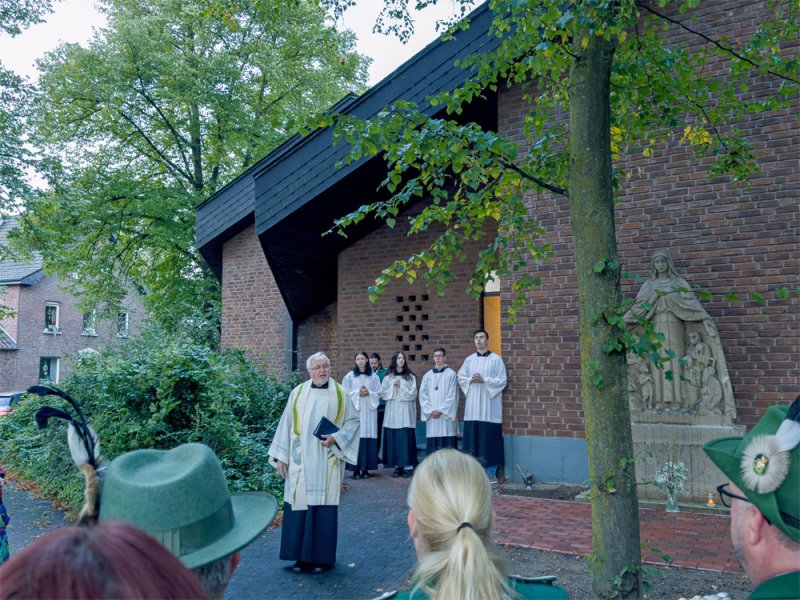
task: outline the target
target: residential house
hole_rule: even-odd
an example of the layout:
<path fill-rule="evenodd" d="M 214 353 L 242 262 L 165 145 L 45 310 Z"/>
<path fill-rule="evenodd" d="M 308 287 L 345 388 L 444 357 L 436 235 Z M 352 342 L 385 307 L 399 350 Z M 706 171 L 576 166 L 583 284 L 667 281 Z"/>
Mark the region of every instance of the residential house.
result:
<path fill-rule="evenodd" d="M 122 342 L 139 331 L 145 314 L 142 305 L 132 295 L 125 300 L 124 308 L 110 318 L 101 318 L 96 311 L 85 313 L 77 308 L 75 298 L 63 289 L 60 280 L 44 274 L 41 257 L 35 256 L 27 263 L 0 257 L 0 303 L 9 314 L 0 319 L 0 391 L 23 390 L 39 382 L 57 383 L 69 375 L 72 363 L 81 352 L 96 351 L 110 343 Z M 0 250 L 6 246 L 8 232 L 18 226 L 14 217 L 0 222 Z"/>

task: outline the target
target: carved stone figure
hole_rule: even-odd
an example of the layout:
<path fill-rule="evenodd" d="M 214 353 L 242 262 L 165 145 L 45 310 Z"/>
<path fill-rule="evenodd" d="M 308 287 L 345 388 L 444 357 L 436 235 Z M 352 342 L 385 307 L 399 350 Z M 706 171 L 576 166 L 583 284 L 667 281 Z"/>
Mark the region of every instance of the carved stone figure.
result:
<path fill-rule="evenodd" d="M 709 348 L 702 340 L 701 334 L 697 331 L 691 331 L 688 333 L 689 343 L 686 348 L 686 355 L 683 357 L 684 361 L 684 386 L 683 391 L 689 407 L 694 406 L 697 402 L 699 398 L 699 391 L 702 385 L 703 371 L 707 367 L 714 361 Z"/>
<path fill-rule="evenodd" d="M 651 409 L 665 413 L 685 415 L 700 414 L 699 407 L 703 407 L 702 414 L 724 415 L 731 422 L 736 415 L 732 391 L 718 332 L 711 318 L 683 278 L 678 275 L 669 253 L 665 249 L 653 253 L 651 274 L 639 290 L 633 306 L 624 316 L 624 321 L 634 327 L 639 327 L 644 320 L 649 321 L 658 335 L 663 336 L 661 353 L 666 359 L 659 368 L 648 361 L 643 361 L 649 381 L 637 363 L 630 365 L 631 376 L 638 379 L 637 394 L 643 410 Z M 718 411 L 710 406 L 716 397 L 716 385 L 721 389 Z M 701 399 L 707 376 L 713 378 L 716 383 L 709 379 L 706 402 Z M 644 398 L 645 388 L 652 388 L 652 396 L 647 402 Z M 710 368 L 710 373 L 706 376 L 705 371 Z"/>
<path fill-rule="evenodd" d="M 654 390 L 653 379 L 650 373 L 650 368 L 647 362 L 634 354 L 628 355 L 629 368 L 628 389 L 630 406 L 633 411 L 650 411 L 657 407 L 654 404 Z"/>
<path fill-rule="evenodd" d="M 722 403 L 723 395 L 723 388 L 715 373 L 714 366 L 708 366 L 703 370 L 702 377 L 702 386 L 700 394 L 700 401 L 697 407 L 698 414 L 722 415 L 724 407 Z"/>
<path fill-rule="evenodd" d="M 654 390 L 653 379 L 650 375 L 648 365 L 643 361 L 639 361 L 639 372 L 638 379 L 643 407 L 647 409 L 654 409 Z"/>

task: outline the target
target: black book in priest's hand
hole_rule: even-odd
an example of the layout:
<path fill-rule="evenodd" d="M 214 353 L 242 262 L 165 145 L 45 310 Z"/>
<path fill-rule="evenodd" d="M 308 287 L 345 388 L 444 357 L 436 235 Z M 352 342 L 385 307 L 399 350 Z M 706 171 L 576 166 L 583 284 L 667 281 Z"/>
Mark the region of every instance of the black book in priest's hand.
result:
<path fill-rule="evenodd" d="M 323 416 L 312 434 L 320 440 L 323 440 L 322 435 L 332 435 L 339 431 L 339 428 L 325 416 Z"/>

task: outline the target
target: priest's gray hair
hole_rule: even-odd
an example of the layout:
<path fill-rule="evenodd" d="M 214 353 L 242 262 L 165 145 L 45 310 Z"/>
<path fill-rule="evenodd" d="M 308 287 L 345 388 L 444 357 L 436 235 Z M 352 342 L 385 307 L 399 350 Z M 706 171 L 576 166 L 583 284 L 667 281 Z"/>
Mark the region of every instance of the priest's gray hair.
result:
<path fill-rule="evenodd" d="M 313 361 L 321 358 L 324 358 L 330 366 L 330 359 L 322 352 L 317 352 L 308 357 L 306 364 L 306 368 L 309 372 L 311 370 L 311 366 Z"/>

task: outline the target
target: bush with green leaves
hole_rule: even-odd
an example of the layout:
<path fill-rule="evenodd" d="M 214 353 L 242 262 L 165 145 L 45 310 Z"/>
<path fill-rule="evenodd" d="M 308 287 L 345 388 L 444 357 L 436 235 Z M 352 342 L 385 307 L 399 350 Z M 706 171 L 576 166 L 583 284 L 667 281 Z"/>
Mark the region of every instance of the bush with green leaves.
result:
<path fill-rule="evenodd" d="M 299 381 L 296 374 L 286 381 L 260 375 L 239 351 L 219 351 L 211 349 L 186 332 L 170 333 L 152 327 L 139 337 L 78 359 L 74 373 L 59 386 L 79 401 L 90 425 L 98 432 L 103 456 L 110 460 L 125 452 L 140 448 L 168 449 L 187 442 L 201 442 L 211 447 L 219 456 L 231 491 L 266 490 L 281 498 L 282 484 L 274 470 L 268 466 L 267 451 L 290 390 Z M 44 404 L 67 409 L 67 402 L 55 396 L 41 398 L 30 395 L 22 400 L 14 413 L 0 420 L 0 461 L 20 475 L 37 483 L 45 492 L 78 509 L 82 503 L 83 480 L 70 458 L 65 435 L 66 422 L 53 419 L 47 429 L 39 430 L 34 419 L 35 412 Z"/>

